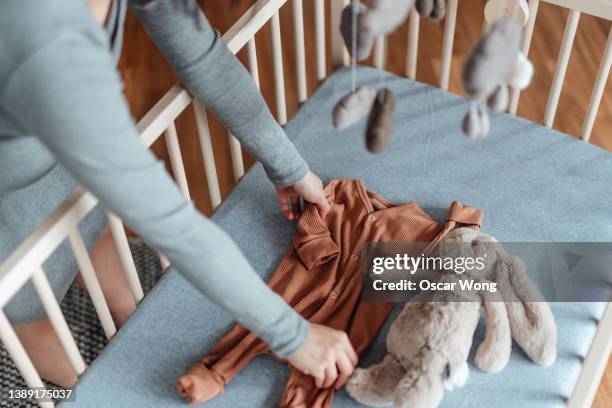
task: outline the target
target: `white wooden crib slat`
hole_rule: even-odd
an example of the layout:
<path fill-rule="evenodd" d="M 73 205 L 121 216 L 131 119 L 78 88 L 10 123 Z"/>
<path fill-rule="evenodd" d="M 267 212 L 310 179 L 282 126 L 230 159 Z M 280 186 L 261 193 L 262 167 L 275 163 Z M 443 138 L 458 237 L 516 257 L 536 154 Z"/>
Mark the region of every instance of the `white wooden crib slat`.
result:
<path fill-rule="evenodd" d="M 610 28 L 605 50 L 600 65 L 594 87 L 593 87 L 588 109 L 582 128 L 582 139 L 588 142 L 590 137 L 597 114 L 612 64 L 612 28 Z"/>
<path fill-rule="evenodd" d="M 287 121 L 286 99 L 285 90 L 283 63 L 280 21 L 278 11 L 271 18 L 272 43 L 273 59 L 275 86 L 276 102 L 277 120 L 283 126 Z"/>
<path fill-rule="evenodd" d="M 164 136 L 169 155 L 174 176 L 180 189 L 186 198 L 190 201 L 190 196 L 188 184 L 184 166 L 175 124 L 174 120 L 165 131 Z"/>
<path fill-rule="evenodd" d="M 75 256 L 79 270 L 96 311 L 106 336 L 109 340 L 116 334 L 116 327 L 114 323 L 102 290 L 94 269 L 85 244 L 77 227 L 73 227 L 69 233 L 68 238 Z"/>
<path fill-rule="evenodd" d="M 386 46 L 386 36 L 382 35 L 378 35 L 375 41 L 374 50 L 374 64 L 376 68 L 382 70 L 385 68 Z"/>
<path fill-rule="evenodd" d="M 339 29 L 340 25 L 342 12 L 345 6 L 349 4 L 349 0 L 330 0 L 331 12 L 331 20 L 330 24 L 331 30 L 331 57 L 333 70 L 349 64 L 350 60 L 349 55 L 344 43 L 341 33 Z"/>
<path fill-rule="evenodd" d="M 169 268 L 171 264 L 169 260 L 165 255 L 158 251 L 156 251 L 160 261 L 161 269 L 164 273 Z"/>
<path fill-rule="evenodd" d="M 118 253 L 118 255 L 128 282 L 130 289 L 135 300 L 138 304 L 143 299 L 144 295 L 143 291 L 129 245 L 126 233 L 121 219 L 111 212 L 107 212 L 106 214 L 111 233 Z"/>
<path fill-rule="evenodd" d="M 233 54 L 236 54 L 270 19 L 287 0 L 258 0 L 222 35 L 222 39 Z"/>
<path fill-rule="evenodd" d="M 598 325 L 597 331 L 582 365 L 581 372 L 567 405 L 568 408 L 577 408 L 590 407 L 596 394 L 598 388 L 605 371 L 612 348 L 612 304 L 608 303 L 605 311 Z"/>
<path fill-rule="evenodd" d="M 72 335 L 48 280 L 42 267 L 38 267 L 32 276 L 32 283 L 43 305 L 47 315 L 52 324 L 54 329 L 75 372 L 79 376 L 85 371 L 86 365 L 81 355 Z"/>
<path fill-rule="evenodd" d="M 188 107 L 192 99 L 191 96 L 180 83 L 177 83 L 139 120 L 136 127 L 141 140 L 146 147 L 150 147 L 175 119 L 176 117 Z"/>
<path fill-rule="evenodd" d="M 553 124 L 568 64 L 581 13 L 576 10 L 570 10 L 565 29 L 560 52 L 558 57 L 552 84 L 549 94 L 544 119 L 545 126 L 551 128 Z"/>
<path fill-rule="evenodd" d="M 544 2 L 571 9 L 578 10 L 584 13 L 588 14 L 608 20 L 612 20 L 612 9 L 610 0 L 543 0 Z"/>
<path fill-rule="evenodd" d="M 0 338 L 4 346 L 27 384 L 29 388 L 38 388 L 43 389 L 45 387 L 32 362 L 28 356 L 23 346 L 19 340 L 8 319 L 1 308 L 0 310 Z M 39 402 L 39 405 L 43 408 L 53 408 L 54 404 L 51 402 Z"/>
<path fill-rule="evenodd" d="M 206 113 L 200 103 L 194 100 L 193 102 L 193 106 L 196 122 L 196 126 L 203 158 L 203 162 L 208 186 L 209 196 L 211 201 L 211 205 L 214 211 L 221 203 L 221 197 L 219 184 L 214 157 L 211 138 Z"/>
<path fill-rule="evenodd" d="M 236 137 L 232 134 L 228 132 L 229 145 L 233 171 L 235 181 L 238 182 L 245 172 L 242 151 L 240 143 Z"/>
<path fill-rule="evenodd" d="M 418 12 L 413 8 L 409 15 L 408 44 L 407 50 L 406 75 L 409 79 L 416 80 L 417 60 L 418 54 L 419 32 L 420 18 Z"/>
<path fill-rule="evenodd" d="M 317 80 L 322 81 L 326 76 L 326 53 L 325 30 L 325 11 L 324 0 L 315 0 L 314 8 L 315 6 L 315 35 L 316 51 L 317 73 Z"/>
<path fill-rule="evenodd" d="M 292 4 L 293 10 L 294 40 L 296 64 L 296 75 L 298 95 L 298 99 L 300 103 L 304 102 L 307 98 L 306 58 L 305 55 L 304 31 L 303 8 L 302 0 L 293 0 Z"/>
<path fill-rule="evenodd" d="M 449 0 L 445 23 L 444 34 L 442 48 L 442 55 L 440 73 L 440 88 L 447 90 L 449 85 L 453 46 L 458 4 L 458 0 Z"/>
<path fill-rule="evenodd" d="M 528 56 L 532 38 L 536 20 L 540 0 L 530 0 L 528 4 L 529 10 L 529 14 L 525 29 L 524 30 L 521 49 L 522 53 L 527 57 Z M 512 88 L 511 93 L 511 97 L 509 107 L 509 113 L 516 114 L 518 106 L 520 95 L 520 90 Z"/>
<path fill-rule="evenodd" d="M 249 71 L 258 89 L 260 88 L 260 83 L 258 66 L 256 46 L 255 38 L 253 37 L 248 41 L 247 46 L 247 50 Z"/>

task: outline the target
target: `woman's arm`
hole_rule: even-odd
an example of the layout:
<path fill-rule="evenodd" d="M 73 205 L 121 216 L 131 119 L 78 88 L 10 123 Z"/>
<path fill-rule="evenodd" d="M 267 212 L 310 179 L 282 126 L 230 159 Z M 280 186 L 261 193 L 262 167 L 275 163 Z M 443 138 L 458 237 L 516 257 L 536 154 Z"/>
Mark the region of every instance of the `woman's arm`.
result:
<path fill-rule="evenodd" d="M 114 67 L 103 31 L 95 26 L 83 2 L 80 14 L 75 3 L 67 13 L 74 17 L 61 16 L 51 23 L 48 15 L 41 16 L 40 8 L 47 4 L 13 2 L 21 16 L 10 20 L 0 17 L 0 74 L 0 107 L 17 121 L 30 134 L 38 136 L 45 145 L 78 180 L 98 197 L 104 206 L 110 208 L 145 239 L 168 256 L 180 272 L 197 288 L 265 341 L 277 355 L 286 356 L 293 354 L 303 345 L 308 334 L 308 323 L 291 308 L 258 277 L 231 238 L 209 220 L 198 213 L 183 197 L 161 163 L 140 142 L 122 92 L 122 86 Z M 272 168 L 284 169 L 274 176 L 289 182 L 303 172 L 302 165 L 292 168 L 280 158 L 271 158 Z M 40 33 L 43 26 L 48 31 Z"/>
<path fill-rule="evenodd" d="M 272 116 L 248 72 L 230 51 L 222 40 L 218 31 L 213 30 L 200 9 L 196 0 L 130 0 L 132 9 L 179 76 L 186 88 L 216 116 L 223 124 L 264 167 L 271 181 L 276 185 L 285 186 L 294 184 L 305 176 L 309 167 Z"/>

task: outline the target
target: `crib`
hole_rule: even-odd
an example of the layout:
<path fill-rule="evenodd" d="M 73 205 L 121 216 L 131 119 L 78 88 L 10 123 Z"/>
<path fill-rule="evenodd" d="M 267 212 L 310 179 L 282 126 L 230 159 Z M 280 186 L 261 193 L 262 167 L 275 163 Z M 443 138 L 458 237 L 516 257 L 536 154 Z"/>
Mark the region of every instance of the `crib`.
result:
<path fill-rule="evenodd" d="M 104 372 L 108 376 L 114 352 L 122 355 L 134 349 L 122 344 L 139 332 L 137 326 L 150 322 L 151 315 L 172 321 L 173 308 L 156 304 L 156 299 L 179 287 L 183 294 L 197 295 L 187 289 L 163 254 L 159 254 L 163 268 L 169 271 L 151 294 L 144 298 L 122 221 L 111 212 L 107 212 L 108 222 L 132 293 L 141 306 L 122 330 L 117 332 L 78 227 L 79 223 L 97 204 L 97 198 L 83 188 L 77 188 L 0 266 L 0 338 L 29 387 L 45 387 L 2 309 L 27 281 L 31 280 L 75 371 L 82 379 L 77 386 L 77 403 L 84 398 L 83 406 L 104 405 L 106 387 L 100 387 L 95 396 L 85 397 Z M 331 41 L 327 42 L 326 25 L 338 28 L 341 11 L 349 0 L 313 0 L 315 13 L 315 56 L 307 56 L 304 37 L 303 0 L 292 0 L 294 38 L 295 78 L 285 78 L 279 10 L 288 0 L 259 0 L 221 37 L 234 54 L 246 47 L 248 68 L 255 83 L 259 85 L 257 49 L 255 34 L 262 29 L 270 29 L 276 102 L 272 110 L 289 135 L 299 141 L 307 136 L 304 127 L 315 114 L 328 115 L 330 105 L 349 82 L 348 70 L 343 67 L 350 62 L 338 29 L 331 29 Z M 148 147 L 161 137 L 165 139 L 175 180 L 188 200 L 190 193 L 179 145 L 180 140 L 175 125 L 176 118 L 188 108 L 193 107 L 209 195 L 218 222 L 237 235 L 238 231 L 231 220 L 233 211 L 257 211 L 255 207 L 234 196 L 259 195 L 256 201 L 271 202 L 272 192 L 265 188 L 263 171 L 257 166 L 246 173 L 240 143 L 229 133 L 233 174 L 238 192 L 234 193 L 222 204 L 221 194 L 206 111 L 179 83 L 171 88 L 137 124 L 141 140 Z M 509 113 L 493 117 L 500 123 L 499 132 L 520 129 L 527 134 L 551 134 L 555 152 L 571 157 L 568 148 L 576 149 L 581 160 L 599 161 L 594 170 L 596 176 L 607 174 L 608 189 L 612 165 L 609 155 L 588 144 L 612 63 L 612 30 L 609 34 L 582 127 L 581 142 L 554 132 L 552 128 L 580 16 L 584 13 L 612 20 L 612 3 L 608 0 L 529 0 L 529 18 L 524 29 L 522 51 L 528 54 L 540 2 L 544 2 L 570 9 L 549 95 L 542 127 L 515 117 L 520 97 L 518 92 L 512 92 Z M 99 362 L 87 368 L 68 327 L 42 267 L 43 263 L 66 238 L 69 242 L 106 336 L 112 340 Z M 405 80 L 388 74 L 385 81 L 429 108 L 447 109 L 456 116 L 465 111 L 465 100 L 448 92 L 458 0 L 448 0 L 444 29 L 438 90 L 416 83 L 417 53 L 419 42 L 419 17 L 415 10 L 409 14 Z M 567 373 L 570 390 L 552 398 L 556 403 L 574 407 L 590 406 L 602 377 L 612 348 L 612 308 L 609 303 L 601 306 L 595 316 L 590 316 L 592 328 L 573 372 Z M 257 268 L 270 269 L 276 260 L 287 249 L 273 247 L 291 234 L 291 226 L 284 224 L 261 233 L 263 250 L 273 254 L 260 261 L 251 259 Z M 360 69 L 360 79 L 374 82 L 385 66 L 387 38 L 381 36 L 376 41 L 373 60 L 375 68 Z M 294 118 L 288 121 L 285 90 L 285 80 L 295 81 L 301 107 Z M 317 80 L 322 83 L 312 96 L 307 93 L 306 62 L 316 65 Z M 149 406 L 152 400 L 123 400 L 115 393 L 110 397 L 116 406 Z M 205 349 L 187 351 L 178 358 L 179 364 L 190 365 Z M 199 329 L 213 340 L 229 326 L 225 324 Z M 612 241 L 612 227 L 604 224 L 595 240 Z M 256 366 L 261 370 L 257 376 L 275 378 L 268 361 Z M 158 397 L 159 405 L 181 404 L 177 395 Z M 249 247 L 250 236 L 237 242 L 249 255 L 258 252 L 257 247 Z M 430 136 L 423 139 L 424 152 L 429 155 L 437 143 Z M 246 406 L 260 406 L 238 390 L 235 397 Z M 438 125 L 416 119 L 417 111 L 411 111 L 416 124 L 425 130 Z M 245 384 L 247 392 L 255 388 L 275 387 L 264 378 L 261 385 Z M 202 319 L 227 321 L 227 317 L 213 311 Z M 424 178 L 434 170 L 426 164 L 417 168 Z M 609 189 L 598 195 L 588 192 L 589 199 L 606 197 Z M 546 148 L 548 142 L 538 140 L 534 150 Z M 445 186 L 429 184 L 429 191 L 445 190 Z M 142 344 L 156 348 L 153 340 L 142 338 Z M 331 58 L 334 73 L 327 73 L 327 58 Z M 585 161 L 576 161 L 568 164 L 573 170 Z M 40 402 L 40 407 L 53 407 L 53 402 Z M 358 403 L 339 402 L 340 406 L 358 406 Z M 506 141 L 503 150 L 520 141 Z M 335 167 L 328 172 L 332 177 L 342 167 Z M 247 230 L 252 223 L 258 228 L 257 220 L 245 222 Z M 189 347 L 186 343 L 177 344 L 177 351 Z M 172 335 L 167 331 L 159 330 L 156 336 Z M 459 128 L 459 124 L 454 122 L 444 129 Z M 265 218 L 269 213 L 261 212 L 252 216 Z M 226 406 L 240 406 L 232 399 Z M 320 101 L 325 101 L 327 109 L 320 108 Z M 139 390 L 144 394 L 150 384 Z M 354 164 L 348 158 L 347 169 Z M 344 133 L 333 138 L 349 137 Z M 172 381 L 166 388 L 174 389 Z"/>

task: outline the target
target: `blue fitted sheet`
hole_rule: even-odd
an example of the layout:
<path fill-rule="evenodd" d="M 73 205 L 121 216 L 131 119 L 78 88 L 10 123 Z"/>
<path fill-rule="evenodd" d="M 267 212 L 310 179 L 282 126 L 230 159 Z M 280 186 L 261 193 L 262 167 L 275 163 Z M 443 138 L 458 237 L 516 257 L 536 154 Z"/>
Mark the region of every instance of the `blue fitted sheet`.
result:
<path fill-rule="evenodd" d="M 336 131 L 331 127 L 330 113 L 332 106 L 350 87 L 349 70 L 342 70 L 329 77 L 286 126 L 287 132 L 313 169 L 327 181 L 334 178 L 361 178 L 367 187 L 395 203 L 416 200 L 425 211 L 442 221 L 451 202 L 457 200 L 485 209 L 483 230 L 505 241 L 612 241 L 612 218 L 608 209 L 612 196 L 612 155 L 605 151 L 528 121 L 504 114 L 492 114 L 492 129 L 489 138 L 476 143 L 463 138 L 459 124 L 470 103 L 462 98 L 426 85 L 365 68 L 359 68 L 359 82 L 380 85 L 382 81 L 396 93 L 397 111 L 392 143 L 384 153 L 374 156 L 365 151 L 362 137 L 364 122 L 343 131 Z M 166 274 L 79 382 L 76 388 L 77 405 L 89 407 L 118 407 L 185 406 L 174 389 L 175 379 L 207 352 L 210 348 L 233 324 L 229 317 L 205 299 L 172 269 Z M 600 303 L 558 303 L 552 305 L 559 331 L 558 358 L 554 365 L 545 369 L 531 363 L 518 347 L 514 347 L 511 361 L 505 370 L 495 375 L 485 374 L 472 367 L 467 387 L 445 394 L 443 407 L 471 407 L 562 406 L 571 392 L 604 306 Z M 261 165 L 256 165 L 241 181 L 213 217 L 236 241 L 263 278 L 267 278 L 289 247 L 295 225 L 280 216 L 273 187 L 266 179 Z M 280 398 L 288 371 L 285 365 L 262 355 L 251 363 L 226 387 L 224 395 L 208 403 L 205 407 L 274 407 Z M 366 366 L 380 360 L 385 353 L 384 338 L 394 314 L 360 364 Z M 334 407 L 361 407 L 344 390 L 334 398 Z M 478 344 L 483 335 L 482 324 L 473 343 Z"/>

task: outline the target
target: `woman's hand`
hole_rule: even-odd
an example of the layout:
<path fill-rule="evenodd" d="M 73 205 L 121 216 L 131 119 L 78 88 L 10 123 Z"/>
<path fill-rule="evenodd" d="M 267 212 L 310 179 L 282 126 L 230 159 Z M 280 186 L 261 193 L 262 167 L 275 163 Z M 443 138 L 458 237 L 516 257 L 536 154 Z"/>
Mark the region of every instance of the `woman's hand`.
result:
<path fill-rule="evenodd" d="M 345 332 L 335 330 L 325 326 L 311 323 L 308 337 L 304 346 L 289 358 L 286 359 L 292 366 L 303 373 L 314 377 L 316 386 L 320 388 L 327 388 L 333 385 L 336 390 L 342 387 L 353 372 L 359 360 Z"/>
<path fill-rule="evenodd" d="M 325 217 L 330 209 L 330 205 L 325 196 L 321 179 L 317 175 L 310 171 L 306 175 L 292 186 L 282 187 L 277 187 L 277 191 L 279 199 L 280 206 L 283 213 L 289 220 L 300 218 L 299 200 L 300 196 L 304 200 L 317 206 L 321 217 Z M 291 200 L 291 207 L 289 204 L 288 200 Z"/>

